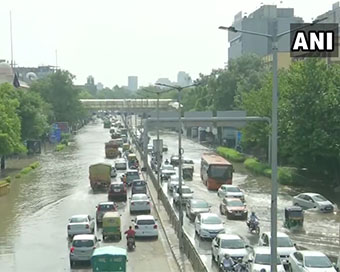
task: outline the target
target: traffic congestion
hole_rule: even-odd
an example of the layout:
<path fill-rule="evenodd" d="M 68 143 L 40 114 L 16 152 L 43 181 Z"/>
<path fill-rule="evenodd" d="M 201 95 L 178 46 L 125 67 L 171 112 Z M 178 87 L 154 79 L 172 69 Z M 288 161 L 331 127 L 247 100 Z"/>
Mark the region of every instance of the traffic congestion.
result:
<path fill-rule="evenodd" d="M 269 184 L 262 184 L 267 181 L 257 182 L 250 176 L 244 174 L 236 173 L 232 164 L 209 149 L 188 139 L 184 139 L 184 150 L 182 170 L 182 201 L 185 218 L 183 227 L 185 231 L 191 238 L 201 257 L 212 271 L 270 271 L 270 202 Z M 339 261 L 333 258 L 339 254 L 338 244 L 339 238 L 338 225 L 334 223 L 339 221 L 337 205 L 316 192 L 293 192 L 284 187 L 279 196 L 279 206 L 278 217 L 281 225 L 278 234 L 278 254 L 277 267 L 278 271 L 315 271 L 312 269 L 322 269 L 319 271 L 338 271 Z M 179 188 L 177 144 L 178 134 L 168 131 L 161 131 L 161 137 L 166 147 L 161 157 L 160 174 L 163 189 L 178 215 L 179 207 Z M 148 160 L 152 169 L 157 173 L 157 159 L 152 144 L 148 144 Z M 156 136 L 151 132 L 150 143 Z M 332 262 L 328 256 L 333 256 Z"/>

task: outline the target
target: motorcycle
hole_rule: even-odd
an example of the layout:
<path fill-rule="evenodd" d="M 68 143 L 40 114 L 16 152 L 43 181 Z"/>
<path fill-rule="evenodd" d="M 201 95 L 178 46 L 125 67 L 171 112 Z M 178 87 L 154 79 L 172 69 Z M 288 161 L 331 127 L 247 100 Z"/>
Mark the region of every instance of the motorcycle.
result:
<path fill-rule="evenodd" d="M 258 234 L 260 233 L 260 229 L 259 222 L 258 220 L 252 220 L 254 221 L 249 222 L 251 221 L 247 221 L 247 225 L 250 232 L 252 233 L 256 232 L 254 233 Z"/>
<path fill-rule="evenodd" d="M 219 270 L 221 272 L 247 272 L 249 271 L 246 265 L 247 264 L 239 263 L 235 263 L 234 265 L 230 266 L 231 265 L 226 265 L 222 262 L 220 265 Z"/>
<path fill-rule="evenodd" d="M 234 267 L 236 266 L 234 265 L 227 265 L 223 262 L 221 262 L 219 267 L 219 271 L 222 272 L 233 272 L 235 271 Z"/>
<path fill-rule="evenodd" d="M 129 251 L 132 251 L 135 247 L 135 238 L 131 237 L 127 238 L 127 247 Z"/>

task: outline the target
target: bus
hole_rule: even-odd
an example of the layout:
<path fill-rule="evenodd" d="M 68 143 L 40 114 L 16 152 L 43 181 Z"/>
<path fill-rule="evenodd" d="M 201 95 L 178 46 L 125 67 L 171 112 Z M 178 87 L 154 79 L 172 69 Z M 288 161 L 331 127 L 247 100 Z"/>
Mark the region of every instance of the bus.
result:
<path fill-rule="evenodd" d="M 202 182 L 206 185 L 208 190 L 218 190 L 222 184 L 232 184 L 232 178 L 234 170 L 232 164 L 228 161 L 222 157 L 216 154 L 212 153 L 203 153 L 201 159 L 201 176 Z"/>

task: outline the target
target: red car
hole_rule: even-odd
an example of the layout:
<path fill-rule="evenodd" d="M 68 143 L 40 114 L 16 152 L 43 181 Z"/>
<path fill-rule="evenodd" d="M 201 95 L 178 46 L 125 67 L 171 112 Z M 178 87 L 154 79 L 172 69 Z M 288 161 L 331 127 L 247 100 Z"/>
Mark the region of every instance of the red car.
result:
<path fill-rule="evenodd" d="M 222 215 L 226 215 L 228 219 L 233 218 L 247 219 L 248 213 L 247 209 L 246 204 L 242 202 L 239 198 L 224 198 L 221 203 L 220 206 L 220 211 Z"/>
<path fill-rule="evenodd" d="M 111 183 L 109 189 L 108 193 L 108 197 L 109 201 L 111 201 L 117 199 L 126 201 L 127 199 L 127 191 L 126 184 L 120 181 L 116 181 Z"/>

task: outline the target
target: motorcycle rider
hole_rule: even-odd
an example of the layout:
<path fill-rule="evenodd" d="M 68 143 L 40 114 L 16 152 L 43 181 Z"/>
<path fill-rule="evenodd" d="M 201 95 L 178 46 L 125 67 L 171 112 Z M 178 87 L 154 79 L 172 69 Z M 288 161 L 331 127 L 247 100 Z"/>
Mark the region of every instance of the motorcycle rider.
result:
<path fill-rule="evenodd" d="M 168 165 L 169 164 L 169 160 L 167 158 L 164 163 L 166 165 Z"/>
<path fill-rule="evenodd" d="M 256 212 L 251 212 L 251 215 L 249 216 L 249 220 L 248 218 L 247 224 L 249 228 L 254 226 L 255 222 L 258 222 L 259 220 L 255 213 Z"/>
<path fill-rule="evenodd" d="M 238 262 L 234 267 L 235 271 L 238 272 L 246 272 L 249 270 L 245 267 L 247 266 L 243 263 L 241 257 L 240 259 L 239 257 Z"/>
<path fill-rule="evenodd" d="M 135 244 L 135 234 L 136 232 L 132 229 L 132 225 L 131 227 L 130 225 L 128 230 L 123 233 L 126 234 L 127 242 L 128 243 L 129 238 L 133 238 L 133 246 L 137 246 Z"/>
<path fill-rule="evenodd" d="M 227 271 L 232 271 L 234 264 L 235 264 L 233 260 L 230 256 L 229 254 L 225 254 L 223 259 L 222 262 L 223 266 L 226 270 Z"/>

